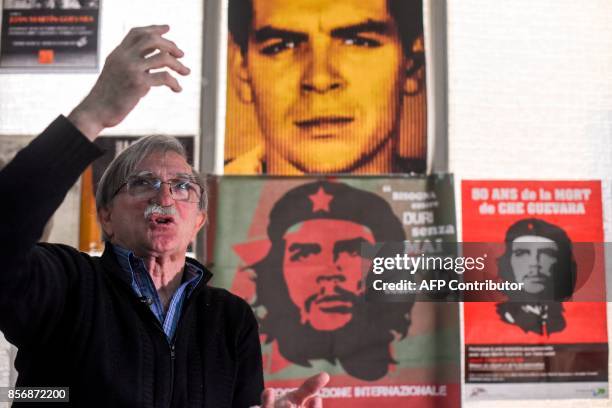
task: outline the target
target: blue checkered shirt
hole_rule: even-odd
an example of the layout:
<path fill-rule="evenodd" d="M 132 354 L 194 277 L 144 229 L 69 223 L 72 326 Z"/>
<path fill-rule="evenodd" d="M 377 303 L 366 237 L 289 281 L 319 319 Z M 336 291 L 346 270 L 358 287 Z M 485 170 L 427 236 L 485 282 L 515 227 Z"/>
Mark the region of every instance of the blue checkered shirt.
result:
<path fill-rule="evenodd" d="M 180 317 L 183 304 L 186 299 L 202 278 L 203 274 L 202 270 L 194 265 L 186 262 L 181 284 L 171 298 L 167 312 L 165 312 L 157 291 L 142 259 L 135 256 L 133 252 L 121 247 L 117 245 L 113 245 L 114 252 L 121 267 L 131 278 L 131 287 L 138 297 L 144 298 L 148 299 L 149 307 L 160 323 L 169 342 L 172 341 Z"/>

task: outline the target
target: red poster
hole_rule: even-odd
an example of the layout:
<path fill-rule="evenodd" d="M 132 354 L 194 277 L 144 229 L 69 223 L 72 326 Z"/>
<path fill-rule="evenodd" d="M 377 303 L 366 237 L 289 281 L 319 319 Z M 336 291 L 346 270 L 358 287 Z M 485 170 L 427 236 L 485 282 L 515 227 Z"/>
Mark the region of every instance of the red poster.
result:
<path fill-rule="evenodd" d="M 489 247 L 487 270 L 490 278 L 523 284 L 520 293 L 508 292 L 500 294 L 497 302 L 465 302 L 464 307 L 465 339 L 466 399 L 601 398 L 608 395 L 608 361 L 601 189 L 600 181 L 462 181 L 463 242 L 480 242 Z M 546 293 L 562 294 L 552 301 Z"/>

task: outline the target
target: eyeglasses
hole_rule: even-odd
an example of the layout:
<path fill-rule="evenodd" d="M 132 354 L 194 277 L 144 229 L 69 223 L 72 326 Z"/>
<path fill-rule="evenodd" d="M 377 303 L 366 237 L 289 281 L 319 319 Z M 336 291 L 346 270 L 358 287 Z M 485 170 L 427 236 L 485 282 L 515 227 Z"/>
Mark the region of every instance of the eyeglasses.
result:
<path fill-rule="evenodd" d="M 202 193 L 202 188 L 198 183 L 194 177 L 183 177 L 167 181 L 163 181 L 156 177 L 145 175 L 133 175 L 128 178 L 114 193 L 112 197 L 116 196 L 123 187 L 126 186 L 127 193 L 132 196 L 139 199 L 149 199 L 158 195 L 162 185 L 166 183 L 169 187 L 171 196 L 174 200 L 195 203 L 199 203 Z"/>

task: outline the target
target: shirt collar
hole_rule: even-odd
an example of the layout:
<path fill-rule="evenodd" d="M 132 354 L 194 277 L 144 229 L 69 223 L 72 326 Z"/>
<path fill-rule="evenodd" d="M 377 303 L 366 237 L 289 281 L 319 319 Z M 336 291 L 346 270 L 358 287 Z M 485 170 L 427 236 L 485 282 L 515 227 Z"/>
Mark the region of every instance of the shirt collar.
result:
<path fill-rule="evenodd" d="M 148 271 L 142 259 L 138 257 L 130 250 L 116 244 L 112 244 L 107 242 L 107 244 L 111 246 L 116 256 L 117 260 L 123 271 L 127 273 L 130 278 L 133 287 L 136 283 L 136 278 L 135 271 L 139 269 L 148 273 Z M 191 289 L 195 287 L 200 281 L 204 275 L 204 271 L 193 263 L 185 262 L 184 272 L 182 278 L 182 283 L 188 283 Z"/>

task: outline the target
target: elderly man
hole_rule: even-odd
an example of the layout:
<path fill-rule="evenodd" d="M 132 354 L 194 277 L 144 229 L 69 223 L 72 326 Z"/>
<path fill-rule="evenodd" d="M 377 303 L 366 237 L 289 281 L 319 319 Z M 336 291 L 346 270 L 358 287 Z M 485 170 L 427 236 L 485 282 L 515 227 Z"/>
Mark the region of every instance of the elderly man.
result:
<path fill-rule="evenodd" d="M 422 83 L 422 53 L 415 52 L 417 42 L 422 33 L 422 0 L 230 0 L 229 5 L 229 30 L 236 47 L 229 73 L 236 83 L 239 97 L 244 103 L 253 103 L 263 137 L 263 146 L 239 156 L 225 166 L 225 172 L 237 174 L 267 173 L 274 174 L 335 173 L 386 173 L 424 170 L 424 159 L 400 161 L 396 151 L 400 114 L 405 95 L 417 94 Z"/>
<path fill-rule="evenodd" d="M 102 153 L 92 142 L 103 129 L 120 123 L 152 86 L 166 86 L 179 93 L 181 86 L 168 71 L 149 72 L 162 67 L 186 76 L 190 70 L 179 61 L 184 52 L 163 36 L 169 29 L 166 25 L 133 29 L 109 56 L 102 73 L 90 93 L 67 118 L 59 117 L 0 173 L 0 187 L 4 198 L 0 207 L 5 218 L 1 232 L 3 268 L 0 277 L 0 328 L 19 349 L 16 364 L 19 375 L 17 387 L 69 386 L 72 406 L 106 407 L 248 407 L 258 403 L 263 387 L 261 354 L 256 320 L 245 302 L 226 291 L 206 286 L 211 274 L 197 261 L 185 258 L 185 250 L 206 220 L 207 193 L 204 184 L 185 158 L 185 153 L 176 139 L 150 136 L 130 147 L 111 164 L 102 179 L 97 195 L 98 213 L 107 243 L 102 257 L 91 257 L 65 245 L 35 244 L 45 224 L 85 167 Z M 324 373 L 308 380 L 301 388 L 276 401 L 271 390 L 263 391 L 262 402 L 264 407 L 320 406 L 321 401 L 313 396 L 329 379 Z"/>

